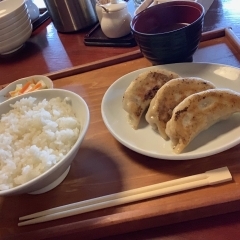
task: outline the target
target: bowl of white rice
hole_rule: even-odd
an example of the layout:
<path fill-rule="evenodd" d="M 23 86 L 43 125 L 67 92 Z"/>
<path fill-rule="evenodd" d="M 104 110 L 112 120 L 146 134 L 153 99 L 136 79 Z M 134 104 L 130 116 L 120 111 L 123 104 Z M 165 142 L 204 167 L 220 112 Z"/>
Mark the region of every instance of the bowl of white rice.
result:
<path fill-rule="evenodd" d="M 14 195 L 26 193 L 35 194 L 40 194 L 48 191 L 54 188 L 62 182 L 68 174 L 71 164 L 79 150 L 80 145 L 83 140 L 89 125 L 90 119 L 89 109 L 85 101 L 78 95 L 70 91 L 59 89 L 47 89 L 26 94 L 8 100 L 0 104 L 0 196 Z"/>

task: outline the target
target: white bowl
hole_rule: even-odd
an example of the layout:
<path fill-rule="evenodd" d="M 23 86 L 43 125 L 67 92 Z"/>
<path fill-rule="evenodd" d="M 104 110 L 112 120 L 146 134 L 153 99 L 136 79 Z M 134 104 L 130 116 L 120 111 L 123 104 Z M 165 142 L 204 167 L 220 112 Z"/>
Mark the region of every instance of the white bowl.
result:
<path fill-rule="evenodd" d="M 10 91 L 14 91 L 16 88 L 17 84 L 21 84 L 23 85 L 28 82 L 31 81 L 36 81 L 34 82 L 42 81 L 46 84 L 46 88 L 48 89 L 52 89 L 53 87 L 53 81 L 49 78 L 47 76 L 41 75 L 32 75 L 34 76 L 25 77 L 17 80 L 13 82 L 12 82 L 5 87 L 1 90 L 0 91 L 0 103 L 9 99 L 10 99 L 9 93 Z M 24 95 L 23 93 L 22 95 Z"/>
<path fill-rule="evenodd" d="M 25 193 L 38 194 L 51 190 L 62 182 L 66 176 L 69 170 L 71 164 L 75 157 L 84 138 L 88 128 L 90 120 L 90 115 L 88 107 L 85 101 L 78 95 L 70 91 L 59 89 L 48 89 L 34 92 L 10 99 L 0 104 L 0 115 L 7 113 L 11 109 L 10 104 L 14 104 L 14 103 L 22 98 L 31 96 L 37 98 L 38 102 L 44 99 L 50 100 L 49 99 L 57 97 L 64 98 L 66 97 L 70 99 L 72 108 L 78 120 L 80 121 L 81 127 L 80 133 L 76 142 L 68 153 L 55 165 L 44 173 L 28 182 L 14 188 L 9 189 L 0 191 L 0 196 L 16 195 Z"/>
<path fill-rule="evenodd" d="M 9 45 L 9 43 L 11 43 L 25 35 L 26 35 L 26 33 L 30 30 L 32 30 L 32 25 L 33 24 L 30 23 L 26 24 L 25 28 L 20 32 L 19 32 L 15 35 L 10 38 L 9 38 L 6 40 L 1 41 L 0 44 L 0 48 L 6 46 L 4 45 Z"/>
<path fill-rule="evenodd" d="M 18 34 L 15 36 L 11 38 L 11 40 L 6 41 L 2 41 L 0 45 L 0 54 L 4 55 L 5 54 L 9 54 L 16 51 L 23 46 L 24 43 L 28 40 L 32 33 L 32 24 L 30 28 L 25 34 Z"/>
<path fill-rule="evenodd" d="M 0 35 L 2 35 L 10 32 L 16 29 L 16 27 L 20 26 L 21 25 L 26 22 L 31 23 L 31 20 L 29 15 L 28 14 L 24 14 L 23 16 L 16 21 L 6 27 L 2 29 L 0 29 Z"/>
<path fill-rule="evenodd" d="M 0 30 L 4 30 L 3 29 L 8 27 L 14 23 L 20 21 L 21 21 L 22 18 L 24 18 L 24 16 L 27 17 L 29 16 L 28 11 L 26 6 L 23 11 L 22 11 L 17 15 L 14 16 L 10 19 L 6 21 L 1 23 L 0 21 Z"/>
<path fill-rule="evenodd" d="M 2 41 L 8 41 L 13 37 L 14 37 L 19 34 L 25 34 L 30 28 L 31 30 L 31 23 L 30 18 L 27 18 L 24 22 L 20 24 L 19 22 L 16 23 L 14 28 L 10 31 L 3 34 L 3 32 L 2 34 L 0 29 L 0 46 Z"/>
<path fill-rule="evenodd" d="M 25 1 L 23 0 L 5 0 L 0 2 L 0 23 L 7 21 L 20 13 L 26 8 Z"/>

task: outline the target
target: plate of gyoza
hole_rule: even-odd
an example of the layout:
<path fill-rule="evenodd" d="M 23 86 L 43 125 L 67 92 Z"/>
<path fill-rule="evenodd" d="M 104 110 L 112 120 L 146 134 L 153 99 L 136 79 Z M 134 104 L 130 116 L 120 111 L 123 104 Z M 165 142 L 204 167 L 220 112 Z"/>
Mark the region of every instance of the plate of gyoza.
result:
<path fill-rule="evenodd" d="M 173 160 L 189 160 L 208 156 L 222 152 L 235 146 L 240 143 L 240 69 L 226 65 L 206 63 L 176 63 L 149 67 L 137 70 L 121 77 L 114 82 L 108 89 L 104 95 L 101 105 L 101 111 L 103 120 L 106 126 L 115 139 L 128 148 L 134 151 L 147 156 L 160 159 Z"/>

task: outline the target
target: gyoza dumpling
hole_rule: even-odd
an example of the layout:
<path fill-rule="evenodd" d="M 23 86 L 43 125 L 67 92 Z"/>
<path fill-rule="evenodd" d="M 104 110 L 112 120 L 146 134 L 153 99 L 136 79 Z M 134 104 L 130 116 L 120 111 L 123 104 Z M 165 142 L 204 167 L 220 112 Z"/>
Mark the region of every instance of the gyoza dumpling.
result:
<path fill-rule="evenodd" d="M 195 93 L 206 90 L 216 88 L 211 82 L 204 80 L 200 78 L 192 77 L 188 78 L 178 78 L 171 80 L 165 84 L 160 88 L 151 102 L 149 108 L 145 117 L 147 122 L 155 129 L 157 128 L 159 133 L 164 139 L 169 139 L 165 132 L 166 124 L 171 118 L 173 109 L 182 101 L 188 96 Z"/>
<path fill-rule="evenodd" d="M 183 100 L 179 105 L 174 108 L 173 113 L 171 118 L 168 122 L 166 126 L 166 133 L 169 137 L 172 142 L 174 151 L 176 153 L 181 153 L 190 142 L 202 131 L 208 128 L 217 122 L 226 119 L 236 112 L 240 112 L 240 93 L 225 89 L 211 89 L 191 95 Z"/>
<path fill-rule="evenodd" d="M 122 102 L 124 110 L 129 113 L 129 121 L 133 128 L 137 129 L 140 120 L 143 113 L 149 105 L 152 99 L 155 95 L 159 88 L 161 88 L 165 83 L 174 78 L 180 77 L 179 75 L 173 72 L 163 69 L 155 68 L 151 70 L 140 74 L 136 79 L 132 81 L 127 89 L 124 94 L 123 98 L 123 102 Z"/>

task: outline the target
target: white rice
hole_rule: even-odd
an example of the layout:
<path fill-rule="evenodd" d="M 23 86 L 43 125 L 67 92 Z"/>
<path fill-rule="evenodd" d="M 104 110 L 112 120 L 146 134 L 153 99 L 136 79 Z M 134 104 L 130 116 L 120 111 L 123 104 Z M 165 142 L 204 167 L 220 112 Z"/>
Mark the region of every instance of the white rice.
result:
<path fill-rule="evenodd" d="M 80 131 L 80 124 L 75 116 L 71 107 L 66 100 L 62 100 L 59 98 L 53 98 L 49 101 L 45 100 L 37 103 L 35 98 L 30 97 L 24 98 L 10 106 L 13 108 L 7 114 L 3 114 L 0 121 L 0 190 L 6 190 L 17 186 L 27 182 L 43 173 L 49 169 L 62 159 L 70 150 L 78 138 Z"/>

